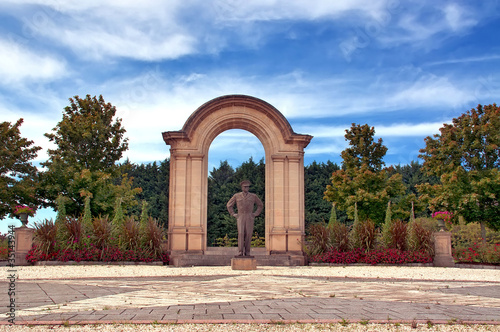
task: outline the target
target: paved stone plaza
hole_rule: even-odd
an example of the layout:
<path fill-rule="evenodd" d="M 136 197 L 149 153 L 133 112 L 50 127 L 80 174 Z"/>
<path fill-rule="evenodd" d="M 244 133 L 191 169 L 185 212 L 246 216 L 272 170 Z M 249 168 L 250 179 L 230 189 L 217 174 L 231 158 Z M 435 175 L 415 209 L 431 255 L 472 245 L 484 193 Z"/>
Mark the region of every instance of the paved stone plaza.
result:
<path fill-rule="evenodd" d="M 424 268 L 414 268 L 418 273 L 401 273 L 412 268 L 401 268 L 393 275 L 382 268 L 366 267 L 376 273 L 352 273 L 352 269 L 340 267 L 284 268 L 259 267 L 257 271 L 233 271 L 228 267 L 211 268 L 208 272 L 200 272 L 202 268 L 175 268 L 159 266 L 155 267 L 156 275 L 132 277 L 134 270 L 128 275 L 110 271 L 115 277 L 99 272 L 94 277 L 86 268 L 86 273 L 80 272 L 72 266 L 65 266 L 66 271 L 77 270 L 67 278 L 60 274 L 60 267 L 46 267 L 43 271 L 46 275 L 52 268 L 56 274 L 52 278 L 23 276 L 28 267 L 19 272 L 20 278 L 15 282 L 16 324 L 65 322 L 73 323 L 118 322 L 286 322 L 337 322 L 343 320 L 389 322 L 400 321 L 445 322 L 500 323 L 500 270 Z M 8 296 L 2 296 L 0 304 L 4 309 L 8 306 Z M 0 285 L 7 294 L 8 280 L 1 280 Z M 463 278 L 465 272 L 483 278 Z M 3 324 L 8 322 L 6 316 L 2 315 Z M 432 279 L 433 271 L 440 272 Z"/>

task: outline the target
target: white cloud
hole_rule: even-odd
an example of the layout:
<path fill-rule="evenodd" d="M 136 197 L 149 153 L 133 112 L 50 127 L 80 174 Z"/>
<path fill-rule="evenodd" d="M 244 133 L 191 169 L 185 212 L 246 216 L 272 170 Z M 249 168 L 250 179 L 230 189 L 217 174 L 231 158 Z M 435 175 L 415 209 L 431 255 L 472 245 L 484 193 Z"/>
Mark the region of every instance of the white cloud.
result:
<path fill-rule="evenodd" d="M 314 140 L 307 148 L 306 146 L 305 153 L 308 155 L 330 155 L 328 154 L 335 155 L 335 156 L 340 154 L 345 148 L 347 144 L 346 143 L 332 144 L 331 143 L 325 144 L 315 144 Z"/>
<path fill-rule="evenodd" d="M 369 16 L 375 15 L 386 6 L 389 1 L 368 1 L 364 0 L 340 1 L 321 0 L 312 2 L 305 2 L 302 0 L 263 0 L 243 2 L 235 0 L 212 1 L 214 12 L 219 20 L 259 21 L 265 21 L 291 19 L 316 19 L 326 17 L 338 17 L 349 12 L 357 11 Z"/>
<path fill-rule="evenodd" d="M 426 123 L 412 124 L 408 123 L 400 124 L 393 124 L 389 126 L 375 126 L 375 135 L 379 137 L 389 137 L 393 136 L 398 137 L 424 137 L 438 133 L 439 133 L 439 128 L 443 127 L 443 123 L 439 122 L 435 122 L 431 123 Z"/>
<path fill-rule="evenodd" d="M 375 137 L 423 137 L 434 134 L 439 132 L 439 128 L 443 126 L 443 122 L 435 122 L 431 123 L 419 123 L 415 124 L 407 123 L 394 123 L 390 125 L 378 125 L 374 126 L 375 132 Z M 312 135 L 316 138 L 327 138 L 334 139 L 338 142 L 344 139 L 345 130 L 350 128 L 350 124 L 345 126 L 300 126 L 299 129 Z"/>
<path fill-rule="evenodd" d="M 355 20 L 360 17 L 378 19 L 392 2 L 388 0 L 374 0 L 334 1 L 324 0 L 312 2 L 276 0 L 272 1 L 264 0 L 245 2 L 234 0 L 203 1 L 199 0 L 188 1 L 172 0 L 167 2 L 158 0 L 140 1 L 120 1 L 116 0 L 103 2 L 94 0 L 84 1 L 21 0 L 8 2 L 12 8 L 23 4 L 32 6 L 20 18 L 33 34 L 50 38 L 51 41 L 69 48 L 78 56 L 87 59 L 102 59 L 108 57 L 123 57 L 151 61 L 176 58 L 201 52 L 217 53 L 222 49 L 229 47 L 228 39 L 234 38 L 247 47 L 255 47 L 273 31 L 266 28 L 261 29 L 252 24 L 259 22 L 274 22 L 286 20 Z"/>
<path fill-rule="evenodd" d="M 66 67 L 64 62 L 48 55 L 39 54 L 17 43 L 0 39 L 0 76 L 2 77 L 1 84 L 9 85 L 10 84 L 36 80 L 38 81 L 58 79 L 65 75 Z"/>
<path fill-rule="evenodd" d="M 403 106 L 404 105 L 414 105 L 443 107 L 447 105 L 455 107 L 466 103 L 473 99 L 469 91 L 463 90 L 457 87 L 449 81 L 449 79 L 445 77 L 438 77 L 434 75 L 424 75 L 409 86 L 405 86 L 392 97 L 389 99 L 389 103 Z"/>
<path fill-rule="evenodd" d="M 412 48 L 432 49 L 437 48 L 441 45 L 441 41 L 449 37 L 465 31 L 476 25 L 478 21 L 473 18 L 477 14 L 468 8 L 462 7 L 455 3 L 447 5 L 442 8 L 436 7 L 434 4 L 430 5 L 423 2 L 415 2 L 404 11 L 399 11 L 393 18 L 390 27 L 385 29 L 383 33 L 378 36 L 379 41 L 388 47 L 392 47 L 403 44 L 407 44 Z M 426 7 L 433 7 L 431 10 Z"/>
<path fill-rule="evenodd" d="M 449 4 L 443 8 L 446 21 L 452 30 L 456 31 L 457 30 L 462 30 L 474 25 L 478 22 L 472 18 L 472 14 L 470 9 L 466 9 L 461 7 L 457 4 Z"/>

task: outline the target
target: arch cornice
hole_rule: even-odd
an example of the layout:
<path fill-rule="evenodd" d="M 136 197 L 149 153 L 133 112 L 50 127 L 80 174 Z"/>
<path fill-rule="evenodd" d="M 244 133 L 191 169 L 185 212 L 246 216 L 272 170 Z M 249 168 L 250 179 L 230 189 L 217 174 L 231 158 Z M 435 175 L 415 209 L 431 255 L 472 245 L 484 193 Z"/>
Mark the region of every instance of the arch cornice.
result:
<path fill-rule="evenodd" d="M 304 148 L 307 146 L 312 138 L 310 135 L 303 135 L 295 133 L 288 121 L 279 110 L 270 104 L 262 100 L 255 97 L 244 95 L 227 95 L 213 99 L 202 105 L 189 117 L 181 130 L 177 131 L 163 132 L 163 138 L 165 143 L 170 145 L 175 141 L 184 141 L 191 142 L 197 130 L 209 116 L 220 109 L 232 107 L 243 107 L 255 110 L 261 113 L 263 118 L 268 119 L 274 123 L 279 130 L 284 142 L 288 144 L 296 144 Z"/>

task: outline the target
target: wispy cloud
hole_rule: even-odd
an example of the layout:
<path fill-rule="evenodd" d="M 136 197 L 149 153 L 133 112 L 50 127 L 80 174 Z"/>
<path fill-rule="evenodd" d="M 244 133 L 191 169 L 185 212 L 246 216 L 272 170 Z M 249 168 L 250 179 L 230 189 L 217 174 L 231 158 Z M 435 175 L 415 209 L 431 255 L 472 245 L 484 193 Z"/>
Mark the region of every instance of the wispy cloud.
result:
<path fill-rule="evenodd" d="M 462 90 L 456 86 L 445 77 L 440 77 L 433 75 L 426 75 L 408 85 L 403 83 L 403 88 L 398 91 L 394 96 L 389 99 L 389 103 L 399 105 L 408 104 L 424 106 L 441 106 L 446 105 L 454 107 L 465 103 L 472 100 L 471 92 Z"/>
<path fill-rule="evenodd" d="M 446 21 L 452 30 L 457 31 L 463 30 L 468 28 L 477 24 L 477 20 L 474 17 L 474 11 L 470 8 L 466 8 L 459 5 L 455 3 L 444 6 L 443 10 Z"/>
<path fill-rule="evenodd" d="M 7 85 L 35 81 L 49 81 L 59 79 L 66 75 L 66 66 L 65 62 L 57 57 L 46 54 L 42 54 L 29 49 L 18 43 L 2 39 L 0 39 L 0 77 L 1 75 L 0 85 Z"/>
<path fill-rule="evenodd" d="M 493 54 L 489 55 L 477 56 L 473 57 L 457 58 L 449 59 L 445 60 L 435 61 L 424 64 L 424 66 L 434 66 L 448 64 L 466 63 L 481 62 L 486 62 L 500 60 L 500 54 Z"/>
<path fill-rule="evenodd" d="M 374 126 L 375 132 L 375 136 L 380 137 L 396 136 L 401 137 L 424 137 L 438 132 L 438 129 L 443 126 L 443 122 L 434 122 L 432 123 L 393 123 L 389 125 L 380 125 Z M 344 137 L 345 131 L 351 127 L 351 124 L 343 126 L 326 126 L 322 125 L 316 126 L 297 126 L 301 131 L 306 132 L 312 135 L 316 138 L 335 138 Z"/>

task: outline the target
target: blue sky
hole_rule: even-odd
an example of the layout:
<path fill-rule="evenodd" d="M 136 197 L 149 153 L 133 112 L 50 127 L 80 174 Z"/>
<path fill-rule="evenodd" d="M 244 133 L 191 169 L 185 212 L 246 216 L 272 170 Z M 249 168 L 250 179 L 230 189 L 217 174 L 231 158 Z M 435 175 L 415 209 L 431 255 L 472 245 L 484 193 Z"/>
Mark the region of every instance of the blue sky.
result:
<path fill-rule="evenodd" d="M 295 132 L 315 136 L 305 151 L 305 163 L 331 161 L 341 164 L 340 152 L 346 147 L 344 132 L 354 123 L 371 125 L 388 148 L 385 164 L 406 164 L 418 159 L 418 150 L 424 147 L 424 137 L 437 133 L 440 126 L 479 104 L 498 103 L 500 84 L 499 1 L 413 1 L 379 0 L 322 1 L 274 0 L 239 1 L 235 0 L 205 1 L 176 0 L 160 1 L 1 0 L 0 8 L 0 120 L 13 122 L 22 117 L 25 121 L 21 128 L 22 134 L 43 148 L 35 162 L 46 161 L 49 142 L 42 134 L 50 132 L 62 118 L 62 111 L 71 96 L 100 95 L 116 106 L 131 146 L 125 154 L 134 164 L 162 160 L 169 156 L 168 148 L 162 140 L 161 132 L 181 129 L 190 114 L 205 102 L 225 94 L 248 94 L 269 102 L 286 116 Z M 226 159 L 236 166 L 251 156 L 258 161 L 264 154 L 260 141 L 244 131 L 227 131 L 215 139 L 210 150 L 210 169 Z"/>

